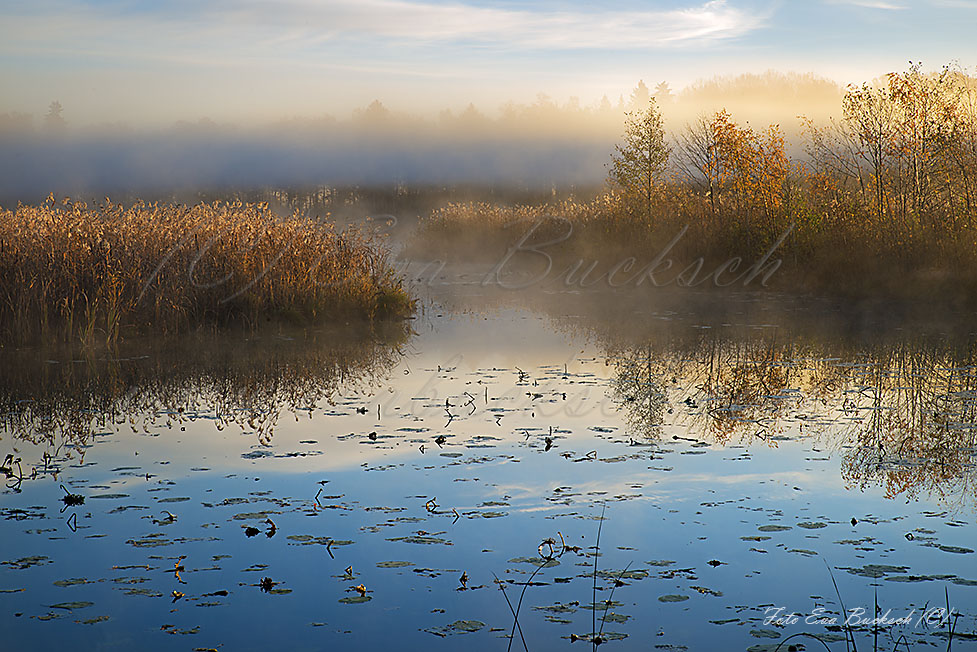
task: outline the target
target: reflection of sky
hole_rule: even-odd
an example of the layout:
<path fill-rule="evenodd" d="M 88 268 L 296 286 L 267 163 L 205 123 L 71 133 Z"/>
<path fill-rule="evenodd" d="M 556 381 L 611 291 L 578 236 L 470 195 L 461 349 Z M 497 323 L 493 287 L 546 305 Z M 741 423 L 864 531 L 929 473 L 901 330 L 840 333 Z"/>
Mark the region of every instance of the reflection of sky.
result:
<path fill-rule="evenodd" d="M 0 621 L 7 643 L 42 648 L 70 638 L 112 649 L 193 647 L 319 649 L 498 649 L 512 619 L 492 577 L 525 582 L 533 566 L 512 559 L 536 556 L 538 543 L 549 536 L 585 550 L 594 545 L 601 505 L 608 505 L 601 537 L 600 569 L 649 571 L 615 590 L 613 611 L 630 619 L 606 624 L 605 631 L 629 633 L 614 649 L 645 650 L 652 644 L 685 645 L 692 649 L 745 649 L 758 641 L 752 631 L 764 630 L 762 604 L 804 613 L 835 602 L 828 562 L 848 607 L 873 605 L 876 581 L 881 605 L 898 613 L 942 602 L 946 585 L 966 631 L 974 629 L 974 588 L 953 579 L 975 580 L 971 553 L 937 546 L 972 546 L 974 525 L 924 501 L 907 506 L 872 491 L 845 490 L 836 459 L 815 451 L 805 439 L 724 448 L 665 437 L 658 446 L 630 445 L 619 415 L 571 417 L 559 411 L 532 416 L 544 399 L 512 400 L 499 427 L 475 390 L 475 413 L 464 417 L 465 390 L 488 387 L 490 398 L 514 389 L 539 392 L 548 377 L 573 392 L 588 392 L 611 372 L 586 344 L 550 332 L 540 319 L 438 321 L 412 344 L 416 352 L 388 377 L 396 398 L 383 403 L 380 422 L 355 407 L 374 408 L 387 389 L 318 407 L 313 417 L 284 415 L 269 447 L 258 447 L 250 434 L 217 433 L 211 422 L 194 422 L 185 431 L 150 428 L 158 436 L 108 435 L 88 449 L 84 464 L 67 468 L 60 479 L 87 501 L 61 515 L 58 483 L 40 479 L 0 498 L 0 562 L 45 555 L 41 565 L 22 570 L 0 564 L 0 592 L 0 607 Z M 591 601 L 593 559 L 568 552 L 528 590 L 520 621 L 531 650 L 563 647 L 562 637 L 590 632 L 590 611 L 557 614 L 571 624 L 554 623 L 533 607 Z M 912 582 L 860 577 L 843 570 L 868 564 L 906 567 L 887 574 Z M 425 631 L 465 619 L 486 623 L 476 634 L 440 636 Z M 371 593 L 367 604 L 341 604 L 361 582 Z M 254 585 L 268 576 L 289 594 L 264 594 Z M 300 545 L 306 536 L 354 542 L 350 545 Z M 447 428 L 441 405 L 446 396 L 460 416 Z M 243 457 L 257 451 L 282 456 L 297 451 L 322 452 L 310 457 Z M 177 582 L 171 568 L 185 554 L 183 584 Z M 70 612 L 52 605 L 76 601 L 95 603 Z M 410 536 L 432 537 L 430 545 L 395 540 Z M 688 595 L 685 602 L 661 603 L 662 595 Z M 265 517 L 277 524 L 275 537 L 266 537 Z M 476 588 L 459 592 L 462 571 Z M 67 578 L 91 582 L 63 587 L 52 584 Z M 78 532 L 69 531 L 66 518 L 77 513 Z M 906 634 L 933 639 L 932 632 L 912 630 Z M 432 402 L 413 406 L 421 390 Z M 368 440 L 369 431 L 398 438 Z M 554 425 L 554 448 L 543 446 Z M 448 436 L 442 449 L 433 440 L 439 433 Z M 529 375 L 520 386 L 516 364 Z M 173 603 L 172 590 L 187 594 Z M 224 589 L 229 596 L 204 596 Z M 247 525 L 260 533 L 245 537 Z"/>
<path fill-rule="evenodd" d="M 632 618 L 607 629 L 631 634 L 620 649 L 646 649 L 650 641 L 689 645 L 693 650 L 738 640 L 745 649 L 757 624 L 712 625 L 707 622 L 763 616 L 754 606 L 773 603 L 802 612 L 833 603 L 830 579 L 821 559 L 795 550 L 819 552 L 835 569 L 875 563 L 910 566 L 912 574 L 970 573 L 967 555 L 954 555 L 905 540 L 904 533 L 920 527 L 939 531 L 939 542 L 967 546 L 968 528 L 946 528 L 947 517 L 933 518 L 869 494 L 847 494 L 837 487 L 833 465 L 824 463 L 805 473 L 765 473 L 785 464 L 783 451 L 756 451 L 750 461 L 722 462 L 721 452 L 687 456 L 682 446 L 652 465 L 675 465 L 676 471 L 649 471 L 647 459 L 616 463 L 576 462 L 522 448 L 486 450 L 487 463 L 436 457 L 383 470 L 378 466 L 328 473 L 275 473 L 258 463 L 250 473 L 164 471 L 163 480 L 124 487 L 99 479 L 103 489 L 72 485 L 90 497 L 79 513 L 80 532 L 71 535 L 51 507 L 46 519 L 4 524 L 3 560 L 42 554 L 55 562 L 23 571 L 0 569 L 0 589 L 27 587 L 26 594 L 0 594 L 0 614 L 7 632 L 29 632 L 34 645 L 89 633 L 71 620 L 109 614 L 112 620 L 90 626 L 108 642 L 142 640 L 148 649 L 171 649 L 173 638 L 158 629 L 165 623 L 187 631 L 199 626 L 192 643 L 252 650 L 272 644 L 346 646 L 457 649 L 458 639 L 442 639 L 419 630 L 467 619 L 505 628 L 510 623 L 502 597 L 492 588 L 456 592 L 463 570 L 473 586 L 491 585 L 493 572 L 506 579 L 524 580 L 531 567 L 508 560 L 534 555 L 538 541 L 562 533 L 569 545 L 593 546 L 601 500 L 609 502 L 602 536 L 601 568 L 649 570 L 653 576 L 617 589 L 615 610 Z M 529 607 L 590 600 L 589 558 L 566 555 L 558 567 L 544 570 L 528 594 L 522 627 L 537 649 L 549 649 L 570 632 L 589 632 L 590 612 L 567 614 L 573 626 L 551 624 Z M 941 597 L 942 582 L 884 583 L 883 605 L 899 610 Z M 872 604 L 870 581 L 834 570 L 848 606 Z M 96 603 L 53 622 L 10 619 L 14 610 L 28 617 L 59 611 L 45 606 L 73 600 Z M 234 520 L 235 515 L 268 510 L 278 529 L 275 538 L 243 536 L 245 524 L 265 530 L 261 517 Z M 48 487 L 7 501 L 5 506 L 56 505 L 58 489 Z M 353 540 L 352 546 L 333 546 L 334 560 L 321 545 L 301 546 L 286 538 L 297 534 Z M 465 648 L 499 649 L 497 636 L 484 631 L 464 638 Z M 367 605 L 339 605 L 358 582 L 373 592 Z M 267 575 L 292 592 L 286 595 L 264 595 L 253 585 Z M 146 578 L 135 587 L 164 593 L 164 597 L 128 596 L 121 578 Z M 388 540 L 421 532 L 452 544 L 419 545 Z M 716 484 L 711 473 L 725 465 L 741 465 L 744 474 Z M 138 549 L 125 541 L 146 540 L 159 532 L 173 545 Z M 785 524 L 793 529 L 769 533 L 767 541 L 743 541 L 769 524 Z M 422 504 L 436 495 L 442 513 L 456 508 L 462 516 L 428 514 Z M 187 555 L 183 586 L 168 571 L 180 555 Z M 969 588 L 949 585 L 953 602 L 966 609 Z M 150 522 L 165 508 L 178 516 L 176 523 L 160 527 Z M 667 569 L 692 569 L 696 579 L 656 577 Z M 328 480 L 321 501 L 328 509 L 310 510 L 319 480 Z M 79 576 L 97 583 L 59 588 L 50 582 Z M 691 595 L 683 604 L 662 604 L 656 598 L 670 594 Z M 193 598 L 172 604 L 167 596 L 176 588 Z M 97 500 L 91 495 L 128 492 L 127 498 Z M 378 562 L 409 561 L 405 568 L 379 568 Z M 797 522 L 825 522 L 824 529 L 804 530 Z M 222 588 L 231 592 L 227 598 L 199 597 Z M 699 594 L 692 585 L 722 592 L 723 597 Z M 110 568 L 148 563 L 154 570 Z M 476 518 L 479 512 L 504 512 L 499 518 Z M 674 560 L 669 567 L 648 566 L 652 560 Z M 350 564 L 356 576 L 352 581 L 340 577 Z M 159 503 L 160 498 L 190 497 L 190 501 Z M 853 514 L 863 521 L 854 528 L 847 521 Z M 705 564 L 714 558 L 725 563 L 715 569 Z M 478 507 L 488 500 L 512 505 Z M 251 626 L 259 613 L 267 627 Z M 240 498 L 258 502 L 220 504 Z"/>
<path fill-rule="evenodd" d="M 0 11 L 0 78 L 6 91 L 1 109 L 39 113 L 57 96 L 81 122 L 214 117 L 313 115 L 326 111 L 345 113 L 378 97 L 394 107 L 436 109 L 475 102 L 490 112 L 506 100 L 528 101 L 541 91 L 561 99 L 578 95 L 584 104 L 628 92 L 640 78 L 653 85 L 664 79 L 675 88 L 714 74 L 763 71 L 772 67 L 823 74 L 845 83 L 863 81 L 918 59 L 934 69 L 954 59 L 971 66 L 975 54 L 971 30 L 977 5 L 966 0 L 821 0 L 814 2 L 782 2 L 770 0 L 656 1 L 619 0 L 599 6 L 581 2 L 518 3 L 503 1 L 370 0 L 213 2 L 85 2 L 77 0 L 38 0 L 8 3 Z"/>

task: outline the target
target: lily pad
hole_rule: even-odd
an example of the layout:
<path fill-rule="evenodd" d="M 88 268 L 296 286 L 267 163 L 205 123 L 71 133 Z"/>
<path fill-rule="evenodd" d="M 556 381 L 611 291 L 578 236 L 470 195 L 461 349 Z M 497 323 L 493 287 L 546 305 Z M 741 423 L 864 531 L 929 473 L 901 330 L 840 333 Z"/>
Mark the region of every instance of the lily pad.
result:
<path fill-rule="evenodd" d="M 90 625 L 95 624 L 102 622 L 109 621 L 110 617 L 106 615 L 99 616 L 89 619 L 78 621 L 82 624 Z"/>
<path fill-rule="evenodd" d="M 545 559 L 538 557 L 518 557 L 509 560 L 509 563 L 526 563 L 545 568 L 555 567 L 560 565 L 559 561 L 555 559 Z"/>
<path fill-rule="evenodd" d="M 47 556 L 30 556 L 14 560 L 2 562 L 3 565 L 7 565 L 15 569 L 21 570 L 44 564 L 53 563 Z"/>
<path fill-rule="evenodd" d="M 941 545 L 936 546 L 942 551 L 951 553 L 960 554 L 969 554 L 974 552 L 974 550 L 968 548 L 955 546 Z"/>
<path fill-rule="evenodd" d="M 372 596 L 364 595 L 358 595 L 356 596 L 350 596 L 344 597 L 338 600 L 339 603 L 344 604 L 359 604 L 368 602 L 372 600 Z"/>
<path fill-rule="evenodd" d="M 55 608 L 68 610 L 81 609 L 93 606 L 94 604 L 93 602 L 83 601 L 75 601 L 71 602 L 67 602 L 48 605 L 52 608 Z"/>
<path fill-rule="evenodd" d="M 618 623 L 623 623 L 632 618 L 628 615 L 615 613 L 608 613 L 604 618 L 606 621 Z"/>
<path fill-rule="evenodd" d="M 459 620 L 449 625 L 452 629 L 464 632 L 474 632 L 482 629 L 485 625 L 485 623 L 475 620 Z"/>
<path fill-rule="evenodd" d="M 668 594 L 666 595 L 659 596 L 658 600 L 661 602 L 666 603 L 682 602 L 688 600 L 690 596 L 678 594 Z"/>
<path fill-rule="evenodd" d="M 781 638 L 781 634 L 777 631 L 764 629 L 756 629 L 750 631 L 750 635 L 757 638 L 764 638 L 777 639 Z"/>
<path fill-rule="evenodd" d="M 637 569 L 633 570 L 621 571 L 601 570 L 597 572 L 597 576 L 606 579 L 611 579 L 613 580 L 620 579 L 641 580 L 647 578 L 649 575 L 648 571 Z"/>
<path fill-rule="evenodd" d="M 414 535 L 409 536 L 389 538 L 388 541 L 400 542 L 429 545 L 437 544 L 450 545 L 454 545 L 449 541 L 436 537 Z"/>
<path fill-rule="evenodd" d="M 428 628 L 423 631 L 442 637 L 454 634 L 470 633 L 478 631 L 484 627 L 486 624 L 475 620 L 458 620 L 448 625 L 437 627 Z"/>

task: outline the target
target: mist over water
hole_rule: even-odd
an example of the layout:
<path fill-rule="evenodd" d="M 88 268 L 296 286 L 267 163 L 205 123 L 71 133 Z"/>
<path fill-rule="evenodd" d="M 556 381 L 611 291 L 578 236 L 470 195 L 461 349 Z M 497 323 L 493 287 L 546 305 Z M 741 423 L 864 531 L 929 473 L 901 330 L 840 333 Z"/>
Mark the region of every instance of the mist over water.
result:
<path fill-rule="evenodd" d="M 19 201 L 37 203 L 51 192 L 88 197 L 169 193 L 183 191 L 323 184 L 338 185 L 447 184 L 478 184 L 538 188 L 559 185 L 599 184 L 603 180 L 602 166 L 611 149 L 604 143 L 574 142 L 474 141 L 460 145 L 447 142 L 381 138 L 366 134 L 361 140 L 341 135 L 308 143 L 286 142 L 254 135 L 228 136 L 209 134 L 186 136 L 162 134 L 132 137 L 128 139 L 76 138 L 55 142 L 24 139 L 4 145 L 0 161 L 0 198 L 6 203 Z"/>
<path fill-rule="evenodd" d="M 312 185 L 475 185 L 524 189 L 563 188 L 600 185 L 606 178 L 608 160 L 621 136 L 626 111 L 645 106 L 654 95 L 669 134 L 676 138 L 689 123 L 726 108 L 737 120 L 759 127 L 778 123 L 788 137 L 790 152 L 802 156 L 801 114 L 821 123 L 839 112 L 842 89 L 835 82 L 808 74 L 766 73 L 703 80 L 683 89 L 671 89 L 666 82 L 643 82 L 615 97 L 584 106 L 576 97 L 565 100 L 540 94 L 533 103 L 474 106 L 432 114 L 402 112 L 378 100 L 353 111 L 351 117 L 301 117 L 251 124 L 207 118 L 165 126 L 146 127 L 137 115 L 114 116 L 111 123 L 87 125 L 73 121 L 71 105 L 49 107 L 46 113 L 0 112 L 0 203 L 38 202 L 52 192 L 92 197 Z"/>

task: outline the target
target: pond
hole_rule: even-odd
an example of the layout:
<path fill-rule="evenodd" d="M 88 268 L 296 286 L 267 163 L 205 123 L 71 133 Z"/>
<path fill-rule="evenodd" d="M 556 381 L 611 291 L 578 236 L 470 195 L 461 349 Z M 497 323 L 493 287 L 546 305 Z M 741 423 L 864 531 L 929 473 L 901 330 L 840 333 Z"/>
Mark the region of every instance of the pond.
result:
<path fill-rule="evenodd" d="M 856 314 L 812 300 L 696 293 L 664 300 L 653 293 L 491 293 L 461 274 L 456 283 L 431 286 L 416 319 L 368 333 L 356 328 L 258 331 L 129 344 L 112 350 L 30 348 L 5 352 L 0 379 L 4 489 L 0 501 L 0 628 L 4 649 L 55 647 L 69 641 L 81 649 L 295 650 L 346 649 L 541 650 L 603 646 L 610 650 L 971 649 L 977 640 L 976 487 L 977 350 L 972 333 L 937 322 L 892 325 L 889 315 Z"/>

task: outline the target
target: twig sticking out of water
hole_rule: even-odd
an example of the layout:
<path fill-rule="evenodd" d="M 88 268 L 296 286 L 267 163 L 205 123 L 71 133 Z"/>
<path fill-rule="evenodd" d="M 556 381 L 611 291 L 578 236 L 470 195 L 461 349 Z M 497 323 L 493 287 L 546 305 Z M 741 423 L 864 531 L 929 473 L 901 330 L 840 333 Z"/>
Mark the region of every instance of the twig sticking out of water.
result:
<path fill-rule="evenodd" d="M 800 633 L 794 634 L 781 641 L 775 649 L 774 652 L 779 652 L 782 646 L 783 646 L 791 640 L 798 637 L 803 637 L 812 638 L 821 643 L 825 650 L 831 651 L 827 644 L 816 635 L 802 632 Z M 794 647 L 792 644 L 791 648 Z"/>
<path fill-rule="evenodd" d="M 509 644 L 507 648 L 507 652 L 510 651 L 514 634 L 514 630 L 518 629 L 524 648 L 528 652 L 528 648 L 522 631 L 518 621 L 518 611 L 514 609 L 505 591 L 503 582 L 493 573 L 496 582 L 500 589 L 514 619 L 513 630 L 509 637 Z"/>
<path fill-rule="evenodd" d="M 596 604 L 597 582 L 598 562 L 600 551 L 600 540 L 606 507 L 606 500 L 602 507 L 601 517 L 599 523 L 594 558 L 593 584 L 592 603 L 592 625 L 591 632 L 596 632 Z M 596 650 L 599 643 L 599 636 L 593 639 L 593 649 Z"/>
<path fill-rule="evenodd" d="M 857 652 L 857 644 L 856 646 L 854 635 L 846 618 L 845 634 L 846 632 L 846 650 L 853 650 Z M 826 560 L 825 559 L 825 564 L 828 570 L 838 598 L 842 613 L 844 614 L 848 613 L 846 609 L 837 584 L 832 571 Z"/>
<path fill-rule="evenodd" d="M 958 613 L 953 613 L 953 620 L 951 624 L 950 618 L 951 612 L 948 593 L 948 589 L 945 585 L 946 610 L 946 614 L 948 630 L 948 639 L 947 652 L 950 652 L 957 619 L 961 615 Z"/>
<path fill-rule="evenodd" d="M 510 639 L 507 651 L 511 650 L 511 645 L 517 628 L 519 629 L 520 635 L 526 652 L 529 651 L 522 633 L 521 627 L 518 622 L 518 615 L 520 612 L 524 597 L 528 589 L 532 584 L 534 578 L 546 565 L 549 560 L 544 558 L 544 563 L 538 566 L 524 585 L 522 590 L 514 612 L 514 621 L 512 630 L 510 633 Z M 511 611 L 511 603 L 510 608 Z"/>
<path fill-rule="evenodd" d="M 626 574 L 633 562 L 629 562 L 623 571 L 619 574 L 617 579 L 612 586 L 610 594 L 608 598 L 605 602 L 605 609 L 602 618 L 600 629 L 597 633 L 593 641 L 595 646 L 600 645 L 603 641 L 602 637 L 601 637 L 606 620 L 608 610 L 613 600 L 614 592 L 619 585 L 623 585 L 621 578 Z M 596 612 L 596 601 L 594 605 Z"/>

